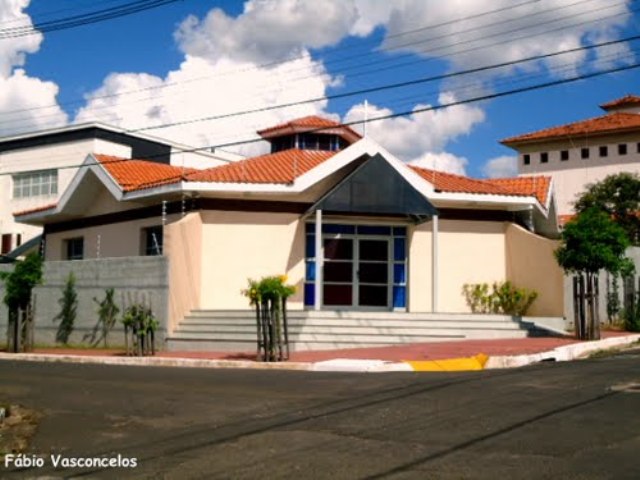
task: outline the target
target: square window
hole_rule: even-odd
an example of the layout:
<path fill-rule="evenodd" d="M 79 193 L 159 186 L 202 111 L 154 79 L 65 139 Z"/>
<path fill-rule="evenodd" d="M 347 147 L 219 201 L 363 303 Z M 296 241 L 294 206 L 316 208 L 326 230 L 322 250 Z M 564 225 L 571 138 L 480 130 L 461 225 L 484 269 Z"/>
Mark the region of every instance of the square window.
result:
<path fill-rule="evenodd" d="M 569 151 L 567 150 L 562 150 L 560 153 L 560 157 L 561 161 L 565 161 L 569 160 Z"/>
<path fill-rule="evenodd" d="M 581 158 L 584 159 L 588 159 L 590 156 L 590 149 L 588 148 L 582 148 L 581 151 Z"/>
<path fill-rule="evenodd" d="M 608 155 L 608 146 L 600 146 L 599 149 L 599 153 L 600 157 L 607 157 Z"/>
<path fill-rule="evenodd" d="M 547 152 L 542 152 L 540 155 L 540 162 L 543 163 L 548 163 L 549 157 Z"/>
<path fill-rule="evenodd" d="M 523 157 L 523 164 L 526 165 L 530 165 L 530 155 L 528 154 L 524 154 Z"/>
<path fill-rule="evenodd" d="M 65 241 L 66 253 L 66 260 L 82 260 L 84 257 L 84 237 L 78 237 L 76 238 L 68 239 Z"/>
<path fill-rule="evenodd" d="M 621 155 L 626 155 L 627 153 L 627 144 L 619 144 L 618 147 L 618 154 Z"/>

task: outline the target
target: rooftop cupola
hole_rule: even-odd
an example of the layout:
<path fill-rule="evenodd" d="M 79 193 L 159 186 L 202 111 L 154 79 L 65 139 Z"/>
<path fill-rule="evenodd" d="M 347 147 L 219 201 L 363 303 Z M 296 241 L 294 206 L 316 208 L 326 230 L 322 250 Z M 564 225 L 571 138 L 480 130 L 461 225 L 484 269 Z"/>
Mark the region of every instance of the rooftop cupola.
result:
<path fill-rule="evenodd" d="M 632 113 L 636 114 L 640 113 L 640 97 L 633 95 L 627 95 L 620 98 L 600 105 L 600 109 L 601 108 L 609 113 Z"/>
<path fill-rule="evenodd" d="M 337 151 L 343 149 L 361 139 L 361 135 L 349 127 L 328 119 L 317 116 L 307 116 L 258 131 L 257 133 L 271 144 L 271 153 L 291 149 Z"/>

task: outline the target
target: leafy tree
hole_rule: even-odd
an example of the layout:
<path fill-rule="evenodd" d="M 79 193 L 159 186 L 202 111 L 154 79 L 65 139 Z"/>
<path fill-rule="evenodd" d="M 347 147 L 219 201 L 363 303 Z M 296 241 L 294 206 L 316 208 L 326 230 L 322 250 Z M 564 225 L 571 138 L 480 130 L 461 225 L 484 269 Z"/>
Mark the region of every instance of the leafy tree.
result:
<path fill-rule="evenodd" d="M 608 176 L 601 181 L 587 186 L 586 191 L 580 195 L 575 204 L 575 211 L 580 213 L 592 208 L 596 208 L 606 213 L 625 230 L 632 244 L 640 245 L 640 177 L 636 174 L 623 172 L 618 174 Z"/>
<path fill-rule="evenodd" d="M 42 281 L 42 258 L 37 254 L 33 253 L 27 256 L 25 260 L 17 262 L 12 272 L 0 272 L 0 280 L 4 281 L 5 285 L 5 295 L 3 300 L 11 312 L 15 312 L 19 309 L 25 309 L 29 304 L 31 300 L 32 289 Z"/>
<path fill-rule="evenodd" d="M 61 321 L 56 334 L 56 341 L 67 345 L 70 336 L 74 328 L 74 325 L 77 313 L 77 304 L 78 306 L 77 293 L 75 287 L 75 275 L 71 272 L 70 272 L 63 290 L 63 294 L 58 302 L 61 308 L 60 312 L 54 319 L 54 321 L 59 320 Z"/>
<path fill-rule="evenodd" d="M 630 275 L 634 269 L 633 262 L 624 255 L 629 243 L 629 239 L 624 229 L 611 219 L 610 215 L 597 208 L 593 207 L 578 214 L 573 220 L 566 224 L 561 237 L 561 245 L 555 252 L 556 259 L 565 272 L 585 276 L 589 290 L 599 270 L 603 269 L 615 274 L 620 273 L 624 276 Z M 589 333 L 586 338 L 593 339 L 599 337 L 599 320 L 597 311 L 591 303 L 591 308 L 585 309 L 589 312 L 587 321 Z"/>

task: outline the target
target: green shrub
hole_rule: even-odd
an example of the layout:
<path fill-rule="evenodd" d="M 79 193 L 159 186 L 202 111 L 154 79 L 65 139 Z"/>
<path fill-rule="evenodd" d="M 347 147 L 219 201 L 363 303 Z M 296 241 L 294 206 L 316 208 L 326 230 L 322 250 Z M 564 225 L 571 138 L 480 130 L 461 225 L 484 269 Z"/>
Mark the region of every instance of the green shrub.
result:
<path fill-rule="evenodd" d="M 463 287 L 463 294 L 468 305 L 473 313 L 499 313 L 518 316 L 524 316 L 532 304 L 538 296 L 537 292 L 515 287 L 510 281 L 493 283 L 490 288 L 488 283 L 476 284 L 465 284 Z"/>
<path fill-rule="evenodd" d="M 159 324 L 154 315 L 151 308 L 141 304 L 137 303 L 128 307 L 123 314 L 122 322 L 124 326 L 130 328 L 134 335 L 144 335 L 151 332 L 155 332 Z"/>
<path fill-rule="evenodd" d="M 77 304 L 78 306 L 77 293 L 75 287 L 75 275 L 71 272 L 70 272 L 67 279 L 62 295 L 58 302 L 61 308 L 60 312 L 54 319 L 54 321 L 59 320 L 60 322 L 56 336 L 56 341 L 67 345 L 70 336 L 74 328 L 74 325 L 77 313 Z"/>
<path fill-rule="evenodd" d="M 286 284 L 287 279 L 287 275 L 281 275 L 279 276 L 270 276 L 264 277 L 258 281 L 251 279 L 247 280 L 249 284 L 248 288 L 242 291 L 243 295 L 249 298 L 251 305 L 259 304 L 264 300 L 276 300 L 282 298 L 286 298 L 294 294 L 296 290 L 294 286 Z"/>

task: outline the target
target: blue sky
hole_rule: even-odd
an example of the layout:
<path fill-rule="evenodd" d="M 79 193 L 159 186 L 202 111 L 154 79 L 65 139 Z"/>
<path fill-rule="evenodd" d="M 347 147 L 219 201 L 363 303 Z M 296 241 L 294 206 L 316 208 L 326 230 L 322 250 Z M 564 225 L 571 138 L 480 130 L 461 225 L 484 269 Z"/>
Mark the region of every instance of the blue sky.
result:
<path fill-rule="evenodd" d="M 0 39 L 0 93 L 0 134 L 6 135 L 84 121 L 98 120 L 201 147 L 252 138 L 254 130 L 286 119 L 308 114 L 330 115 L 339 120 L 362 119 L 363 103 L 367 99 L 369 116 L 390 114 L 636 63 L 635 43 L 620 43 L 608 48 L 566 55 L 480 75 L 470 75 L 398 89 L 216 121 L 196 121 L 201 118 L 423 78 L 616 39 L 638 34 L 631 2 L 606 0 L 463 0 L 456 2 L 421 0 L 399 2 L 368 0 L 275 0 L 229 1 L 183 0 L 160 8 L 103 23 L 16 39 Z M 501 138 L 601 114 L 597 105 L 632 92 L 639 94 L 637 69 L 542 90 L 369 124 L 369 135 L 403 160 L 474 176 L 513 174 L 513 152 L 498 143 Z M 88 0 L 0 0 L 0 29 L 120 5 L 130 0 L 95 2 Z M 250 145 L 241 147 L 245 154 L 260 153 L 260 147 Z M 178 127 L 152 129 L 148 127 L 190 121 Z"/>

